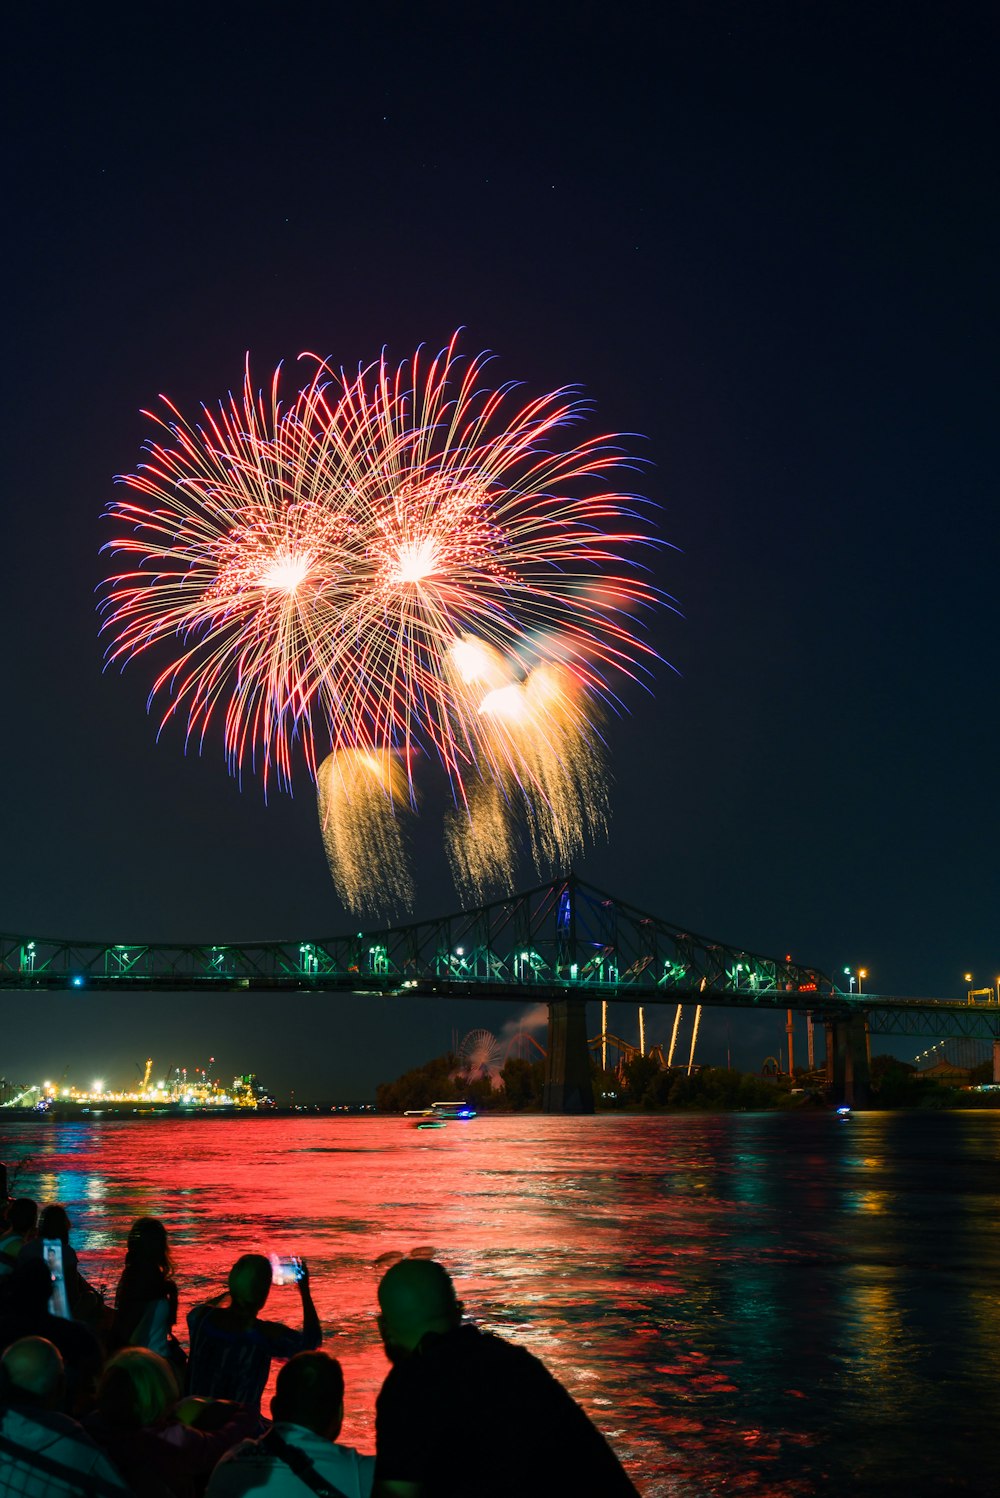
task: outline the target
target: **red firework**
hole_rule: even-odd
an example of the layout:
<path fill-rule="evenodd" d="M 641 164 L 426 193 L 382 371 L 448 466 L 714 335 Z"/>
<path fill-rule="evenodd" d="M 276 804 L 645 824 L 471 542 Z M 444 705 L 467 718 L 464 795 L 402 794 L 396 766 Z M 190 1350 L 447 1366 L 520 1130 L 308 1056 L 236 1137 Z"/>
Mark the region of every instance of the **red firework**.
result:
<path fill-rule="evenodd" d="M 165 699 L 160 726 L 178 714 L 199 744 L 218 719 L 231 771 L 251 765 L 288 787 L 297 741 L 311 775 L 328 750 L 398 751 L 411 777 L 415 751 L 432 748 L 459 787 L 469 766 L 481 765 L 481 724 L 460 667 L 463 648 L 483 646 L 513 682 L 548 660 L 573 674 L 583 698 L 611 697 L 614 673 L 634 674 L 651 653 L 635 634 L 636 614 L 659 597 L 639 567 L 634 548 L 652 540 L 641 502 L 614 486 L 614 477 L 632 465 L 611 436 L 567 440 L 584 418 L 584 405 L 570 390 L 557 390 L 518 407 L 511 384 L 493 390 L 481 383 L 487 355 L 461 360 L 454 338 L 438 356 L 390 367 L 384 358 L 351 377 L 312 355 L 313 376 L 285 410 L 279 398 L 279 368 L 266 398 L 252 389 L 248 367 L 241 393 L 189 424 L 169 401 L 137 472 L 120 479 L 134 497 L 114 501 L 106 512 L 117 533 L 104 549 L 129 564 L 109 577 L 102 605 L 109 660 L 122 665 L 161 646 L 149 700 Z"/>

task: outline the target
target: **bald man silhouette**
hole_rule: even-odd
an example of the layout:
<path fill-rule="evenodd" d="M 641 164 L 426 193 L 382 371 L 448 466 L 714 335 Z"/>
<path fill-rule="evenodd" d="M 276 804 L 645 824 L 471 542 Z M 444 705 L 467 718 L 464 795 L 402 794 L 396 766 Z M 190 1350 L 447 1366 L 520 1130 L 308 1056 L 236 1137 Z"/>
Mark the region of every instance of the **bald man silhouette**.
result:
<path fill-rule="evenodd" d="M 49 1340 L 32 1335 L 14 1342 L 0 1357 L 0 1445 L 4 1454 L 0 1468 L 0 1493 L 26 1498 L 51 1498 L 55 1493 L 68 1498 L 125 1498 L 132 1492 L 107 1456 L 77 1422 L 60 1411 L 64 1385 L 64 1364 L 59 1350 Z"/>
<path fill-rule="evenodd" d="M 447 1271 L 434 1260 L 404 1259 L 388 1269 L 378 1288 L 380 1335 L 392 1365 L 376 1403 L 376 1460 L 374 1498 L 496 1498 L 516 1492 L 519 1498 L 548 1498 L 563 1492 L 577 1498 L 637 1498 L 637 1492 L 602 1435 L 562 1386 L 529 1351 L 463 1322 L 463 1309 Z M 486 1427 L 502 1438 L 491 1442 L 488 1458 L 472 1454 L 469 1435 Z"/>

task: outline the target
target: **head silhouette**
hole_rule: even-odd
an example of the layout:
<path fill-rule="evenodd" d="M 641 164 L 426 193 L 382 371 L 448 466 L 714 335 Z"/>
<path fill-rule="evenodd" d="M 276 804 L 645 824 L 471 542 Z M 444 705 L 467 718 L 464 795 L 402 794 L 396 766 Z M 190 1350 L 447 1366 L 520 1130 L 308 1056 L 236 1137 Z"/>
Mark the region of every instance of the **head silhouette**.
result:
<path fill-rule="evenodd" d="M 344 1381 L 341 1366 L 335 1358 L 320 1350 L 302 1352 L 289 1359 L 279 1371 L 271 1406 L 272 1418 L 276 1421 L 285 1421 L 299 1424 L 332 1441 L 337 1439 L 343 1420 Z"/>
<path fill-rule="evenodd" d="M 126 1265 L 130 1268 L 148 1268 L 169 1273 L 171 1268 L 166 1229 L 160 1220 L 150 1217 L 142 1217 L 134 1222 L 129 1232 L 127 1242 Z"/>
<path fill-rule="evenodd" d="M 98 1390 L 98 1408 L 108 1423 L 118 1428 L 137 1429 L 153 1424 L 167 1414 L 179 1397 L 177 1382 L 172 1370 L 166 1360 L 154 1352 L 140 1347 L 130 1347 L 122 1350 L 112 1357 L 106 1365 Z"/>
<path fill-rule="evenodd" d="M 462 1316 L 462 1306 L 457 1300 L 451 1278 L 442 1265 L 430 1259 L 403 1259 L 390 1267 L 378 1286 L 380 1312 L 378 1323 L 383 1342 L 390 1356 L 412 1353 L 428 1332 L 445 1333 L 458 1327 Z"/>
<path fill-rule="evenodd" d="M 51 1270 L 43 1260 L 29 1258 L 18 1261 L 10 1280 L 11 1290 L 18 1308 L 29 1316 L 39 1316 L 47 1312 L 54 1287 Z"/>
<path fill-rule="evenodd" d="M 240 1257 L 233 1266 L 228 1277 L 228 1286 L 234 1309 L 256 1313 L 261 1309 L 268 1298 L 272 1281 L 272 1272 L 269 1260 L 261 1254 L 247 1254 Z"/>
<path fill-rule="evenodd" d="M 69 1233 L 71 1224 L 65 1208 L 58 1204 L 49 1204 L 43 1208 L 38 1220 L 38 1237 L 42 1239 L 61 1240 L 64 1245 L 68 1244 Z"/>
<path fill-rule="evenodd" d="M 57 1348 L 49 1340 L 31 1335 L 14 1342 L 3 1354 L 0 1364 L 3 1376 L 3 1392 L 11 1404 L 26 1403 L 53 1410 L 61 1407 L 65 1385 L 65 1373 L 63 1359 Z"/>
<path fill-rule="evenodd" d="M 8 1216 L 9 1230 L 14 1233 L 23 1236 L 35 1228 L 38 1217 L 38 1207 L 36 1202 L 29 1198 L 15 1199 L 11 1205 Z"/>

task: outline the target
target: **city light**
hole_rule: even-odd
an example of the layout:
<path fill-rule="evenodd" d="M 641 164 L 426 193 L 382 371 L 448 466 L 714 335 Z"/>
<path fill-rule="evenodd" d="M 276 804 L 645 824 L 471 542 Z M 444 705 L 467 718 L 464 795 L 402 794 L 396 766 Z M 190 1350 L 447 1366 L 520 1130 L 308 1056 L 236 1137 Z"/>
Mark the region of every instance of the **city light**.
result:
<path fill-rule="evenodd" d="M 174 1068 L 169 1077 L 151 1085 L 149 1081 L 150 1060 L 146 1074 L 137 1085 L 117 1088 L 98 1077 L 87 1088 L 53 1083 L 50 1079 L 15 1089 L 0 1107 L 33 1106 L 44 1112 L 56 1104 L 82 1108 L 85 1112 L 108 1106 L 135 1105 L 133 1112 L 165 1111 L 179 1105 L 197 1108 L 255 1108 L 273 1105 L 273 1100 L 252 1074 L 234 1078 L 229 1088 L 210 1078 L 209 1069 L 193 1068 L 198 1081 L 188 1082 L 186 1068 Z M 209 1061 L 209 1068 L 214 1062 L 213 1056 Z"/>

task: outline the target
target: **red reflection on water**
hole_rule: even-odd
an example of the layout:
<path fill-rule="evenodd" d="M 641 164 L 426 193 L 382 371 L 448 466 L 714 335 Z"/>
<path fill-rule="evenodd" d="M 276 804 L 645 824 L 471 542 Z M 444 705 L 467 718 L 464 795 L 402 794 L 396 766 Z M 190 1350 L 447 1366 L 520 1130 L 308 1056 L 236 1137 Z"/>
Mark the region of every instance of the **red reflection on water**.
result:
<path fill-rule="evenodd" d="M 348 1392 L 343 1440 L 372 1451 L 374 1399 L 388 1368 L 375 1325 L 376 1286 L 387 1265 L 401 1255 L 436 1256 L 450 1268 L 469 1315 L 536 1351 L 616 1441 L 637 1398 L 630 1386 L 634 1371 L 614 1331 L 636 1308 L 619 1279 L 620 1263 L 635 1235 L 623 1182 L 606 1166 L 596 1173 L 592 1146 L 568 1120 L 508 1121 L 506 1128 L 481 1120 L 428 1133 L 414 1131 L 395 1119 L 339 1119 L 151 1121 L 57 1128 L 43 1150 L 45 1195 L 67 1202 L 84 1271 L 113 1295 L 130 1223 L 138 1215 L 158 1216 L 167 1224 L 180 1292 L 179 1334 L 186 1340 L 185 1315 L 194 1304 L 224 1288 L 229 1267 L 245 1251 L 299 1255 L 306 1260 L 327 1349 L 342 1360 Z M 273 1288 L 263 1315 L 301 1325 L 301 1304 L 295 1287 Z M 643 1410 L 646 1437 L 651 1409 Z"/>
<path fill-rule="evenodd" d="M 7 1127 L 0 1158 L 31 1158 L 16 1190 L 68 1205 L 85 1272 L 114 1290 L 130 1222 L 143 1213 L 164 1218 L 174 1247 L 182 1311 L 223 1287 L 231 1262 L 248 1249 L 306 1257 L 328 1348 L 343 1361 L 349 1397 L 345 1439 L 372 1450 L 374 1397 L 387 1370 L 374 1320 L 377 1279 L 397 1255 L 435 1252 L 448 1267 L 473 1319 L 539 1354 L 606 1433 L 647 1498 L 688 1493 L 793 1498 L 840 1490 L 910 1498 L 912 1452 L 920 1449 L 925 1492 L 942 1490 L 967 1465 L 969 1410 L 976 1412 L 975 1441 L 984 1439 L 980 1413 L 1000 1387 L 1000 1344 L 993 1335 L 1000 1268 L 1000 1118 L 857 1116 L 847 1131 L 831 1116 L 487 1118 L 423 1132 L 392 1119 L 298 1118 Z M 273 1290 L 266 1314 L 295 1324 L 300 1313 L 295 1289 Z M 878 1210 L 871 1207 L 873 1161 L 878 1163 Z"/>

